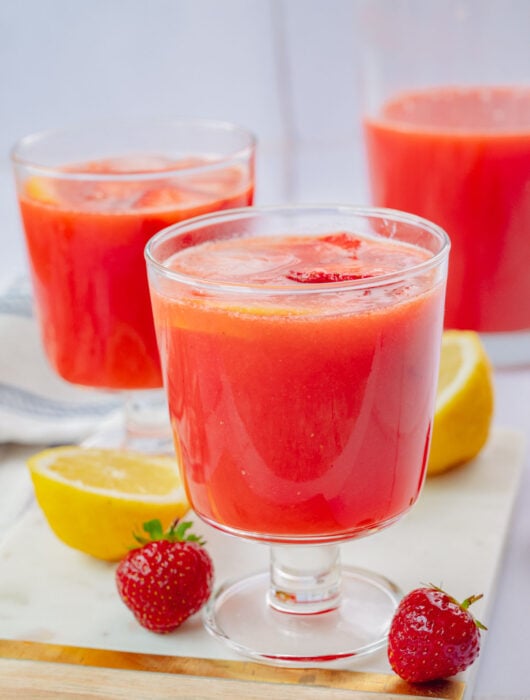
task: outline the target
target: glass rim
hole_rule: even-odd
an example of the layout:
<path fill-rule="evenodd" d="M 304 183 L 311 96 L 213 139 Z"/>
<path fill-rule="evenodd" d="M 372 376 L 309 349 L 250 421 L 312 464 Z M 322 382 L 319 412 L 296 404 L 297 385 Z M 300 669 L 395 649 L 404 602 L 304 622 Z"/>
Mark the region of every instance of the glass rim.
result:
<path fill-rule="evenodd" d="M 406 279 L 439 266 L 447 260 L 451 245 L 450 238 L 443 228 L 428 219 L 403 211 L 380 207 L 333 204 L 301 204 L 291 205 L 255 206 L 230 209 L 206 214 L 173 224 L 156 233 L 147 243 L 144 249 L 144 256 L 148 267 L 164 277 L 191 287 L 210 290 L 247 294 L 301 295 L 317 293 L 373 289 L 386 286 Z M 412 224 L 433 234 L 440 241 L 440 249 L 427 259 L 398 271 L 377 275 L 367 278 L 333 282 L 309 282 L 302 285 L 294 281 L 290 284 L 278 285 L 212 281 L 199 276 L 174 271 L 156 259 L 153 250 L 157 245 L 171 239 L 175 233 L 182 235 L 206 225 L 272 214 L 272 215 L 314 213 L 325 214 L 326 212 L 367 218 L 371 217 Z"/>
<path fill-rule="evenodd" d="M 109 181 L 154 180 L 169 177 L 183 177 L 221 169 L 233 162 L 251 158 L 256 148 L 257 138 L 253 132 L 244 126 L 228 121 L 203 118 L 160 118 L 158 119 L 127 119 L 99 120 L 92 122 L 86 122 L 59 128 L 42 130 L 27 134 L 16 141 L 10 151 L 10 159 L 13 165 L 23 167 L 39 175 L 56 179 L 90 181 Z M 69 171 L 61 170 L 65 165 L 49 165 L 38 162 L 21 153 L 23 149 L 50 138 L 74 133 L 81 130 L 89 130 L 110 125 L 114 127 L 136 128 L 160 125 L 182 127 L 196 127 L 203 128 L 211 132 L 240 134 L 245 137 L 246 144 L 210 162 L 192 167 L 160 170 L 138 170 L 134 172 L 100 173 L 93 173 L 73 170 Z"/>

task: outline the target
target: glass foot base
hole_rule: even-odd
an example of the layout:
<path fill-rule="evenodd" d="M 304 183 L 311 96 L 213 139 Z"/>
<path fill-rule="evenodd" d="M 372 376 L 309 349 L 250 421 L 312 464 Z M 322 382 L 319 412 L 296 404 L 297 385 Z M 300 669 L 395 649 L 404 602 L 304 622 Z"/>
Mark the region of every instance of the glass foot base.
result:
<path fill-rule="evenodd" d="M 291 666 L 308 666 L 318 664 L 343 666 L 354 657 L 372 653 L 385 646 L 392 616 L 401 597 L 399 589 L 389 580 L 366 570 L 342 566 L 340 604 L 336 609 L 316 614 L 297 614 L 282 612 L 271 607 L 268 601 L 270 586 L 270 572 L 262 572 L 240 579 L 227 582 L 211 598 L 204 611 L 204 621 L 207 630 L 240 654 L 264 663 Z"/>

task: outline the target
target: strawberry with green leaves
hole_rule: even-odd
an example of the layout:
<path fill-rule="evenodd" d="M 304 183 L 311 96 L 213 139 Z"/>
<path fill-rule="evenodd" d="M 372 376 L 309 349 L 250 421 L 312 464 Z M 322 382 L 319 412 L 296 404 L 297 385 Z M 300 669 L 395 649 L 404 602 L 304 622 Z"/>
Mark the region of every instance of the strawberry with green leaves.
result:
<path fill-rule="evenodd" d="M 213 582 L 213 566 L 211 558 L 203 546 L 204 542 L 200 537 L 186 533 L 193 524 L 189 522 L 176 523 L 165 533 L 159 520 L 152 520 L 143 525 L 144 531 L 149 535 L 149 539 L 135 536 L 140 546 L 129 552 L 116 568 L 116 583 L 120 596 L 142 626 L 157 633 L 166 633 L 175 630 L 189 617 L 200 610 L 210 596 Z"/>
<path fill-rule="evenodd" d="M 464 670 L 474 662 L 480 651 L 480 630 L 486 629 L 468 610 L 470 605 L 480 599 L 482 595 L 472 596 L 460 603 L 439 588 L 431 585 L 410 592 L 402 599 L 393 618 L 389 632 L 388 657 L 393 670 L 403 679 L 410 682 L 423 682 L 444 679 Z"/>

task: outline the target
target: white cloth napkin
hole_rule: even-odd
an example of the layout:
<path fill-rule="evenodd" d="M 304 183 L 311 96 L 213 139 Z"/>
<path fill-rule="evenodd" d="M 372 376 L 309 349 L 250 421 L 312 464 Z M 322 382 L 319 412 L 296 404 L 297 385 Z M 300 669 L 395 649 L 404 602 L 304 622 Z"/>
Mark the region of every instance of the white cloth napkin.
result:
<path fill-rule="evenodd" d="M 78 442 L 89 436 L 121 403 L 116 396 L 100 392 L 76 388 L 58 378 L 48 364 L 43 351 L 36 321 L 33 315 L 30 283 L 25 279 L 19 279 L 5 286 L 0 294 L 0 443 L 11 442 L 29 444 L 65 444 Z"/>

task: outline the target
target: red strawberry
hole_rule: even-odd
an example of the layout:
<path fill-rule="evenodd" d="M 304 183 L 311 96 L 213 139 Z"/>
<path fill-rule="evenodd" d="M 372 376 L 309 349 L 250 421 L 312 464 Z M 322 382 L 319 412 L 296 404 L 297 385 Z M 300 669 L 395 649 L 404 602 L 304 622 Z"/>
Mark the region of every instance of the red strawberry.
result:
<path fill-rule="evenodd" d="M 213 580 L 213 566 L 210 556 L 203 547 L 204 542 L 196 535 L 185 535 L 192 523 L 188 522 L 176 523 L 165 534 L 159 520 L 152 520 L 142 526 L 150 536 L 150 540 L 135 537 L 142 546 L 133 550 L 121 561 L 116 570 L 116 582 L 119 594 L 124 602 L 131 610 L 141 625 L 154 632 L 163 633 L 172 631 L 203 606 L 210 596 Z"/>
<path fill-rule="evenodd" d="M 403 679 L 410 682 L 422 682 L 443 679 L 462 671 L 472 664 L 479 654 L 480 646 L 480 629 L 487 629 L 472 616 L 468 609 L 470 605 L 480 599 L 482 595 L 472 596 L 460 604 L 442 590 L 432 586 L 414 589 L 402 599 L 393 618 L 389 634 L 388 657 L 393 670 Z"/>

